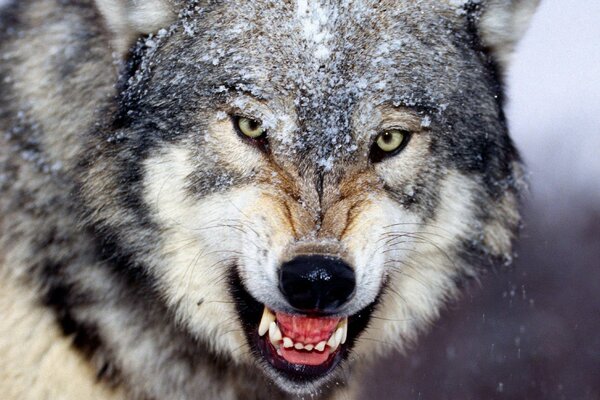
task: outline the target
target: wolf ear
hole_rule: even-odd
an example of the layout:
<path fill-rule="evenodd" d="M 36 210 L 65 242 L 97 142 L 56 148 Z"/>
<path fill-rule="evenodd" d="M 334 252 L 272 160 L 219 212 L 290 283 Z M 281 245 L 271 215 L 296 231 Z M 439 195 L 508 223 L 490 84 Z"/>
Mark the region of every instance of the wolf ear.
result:
<path fill-rule="evenodd" d="M 506 69 L 510 61 L 511 55 L 516 45 L 525 32 L 537 6 L 541 0 L 474 0 L 471 2 L 481 6 L 481 13 L 479 18 L 478 27 L 479 33 L 483 43 L 492 53 L 503 69 Z"/>
<path fill-rule="evenodd" d="M 100 12 L 106 21 L 108 27 L 113 34 L 113 44 L 116 50 L 121 54 L 125 53 L 140 34 L 145 34 L 153 32 L 167 26 L 174 21 L 177 15 L 176 0 L 95 0 L 97 6 Z"/>

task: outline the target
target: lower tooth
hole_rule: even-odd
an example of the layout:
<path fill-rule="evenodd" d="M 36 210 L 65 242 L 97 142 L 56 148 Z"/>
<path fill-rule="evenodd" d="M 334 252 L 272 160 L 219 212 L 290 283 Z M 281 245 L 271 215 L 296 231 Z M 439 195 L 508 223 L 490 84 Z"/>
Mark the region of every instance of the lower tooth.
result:
<path fill-rule="evenodd" d="M 320 352 L 324 350 L 326 345 L 326 343 L 325 341 L 321 341 L 315 346 L 315 350 L 320 351 Z"/>
<path fill-rule="evenodd" d="M 294 346 L 295 349 L 300 350 L 304 348 L 303 344 L 301 343 L 295 343 Z"/>
<path fill-rule="evenodd" d="M 308 351 L 312 351 L 314 347 L 314 345 L 310 344 L 308 344 L 304 346 L 304 349 Z"/>
<path fill-rule="evenodd" d="M 284 337 L 283 340 L 283 344 L 284 348 L 290 348 L 294 346 L 294 345 L 293 341 L 289 338 L 288 337 Z"/>

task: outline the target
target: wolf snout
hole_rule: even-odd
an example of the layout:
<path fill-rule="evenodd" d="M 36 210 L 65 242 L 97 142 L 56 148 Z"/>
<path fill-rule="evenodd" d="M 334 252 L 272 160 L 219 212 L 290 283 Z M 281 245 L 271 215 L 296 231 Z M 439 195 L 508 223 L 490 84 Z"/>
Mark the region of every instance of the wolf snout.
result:
<path fill-rule="evenodd" d="M 350 266 L 340 258 L 322 255 L 301 255 L 283 264 L 280 269 L 279 284 L 281 291 L 291 306 L 301 312 L 329 314 L 337 312 L 353 295 L 356 284 L 354 272 Z"/>

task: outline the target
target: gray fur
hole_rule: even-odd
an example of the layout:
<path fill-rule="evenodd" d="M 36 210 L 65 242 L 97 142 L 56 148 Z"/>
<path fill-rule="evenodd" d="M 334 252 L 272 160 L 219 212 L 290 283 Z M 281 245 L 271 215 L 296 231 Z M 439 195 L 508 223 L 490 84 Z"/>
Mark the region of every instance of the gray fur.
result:
<path fill-rule="evenodd" d="M 382 349 L 369 345 L 369 339 L 393 344 L 402 349 L 435 318 L 444 301 L 456 295 L 461 281 L 476 275 L 480 262 L 510 261 L 512 240 L 519 224 L 517 207 L 522 178 L 521 163 L 508 135 L 503 112 L 502 75 L 506 56 L 518 38 L 497 30 L 511 27 L 521 4 L 529 14 L 536 1 L 418 1 L 306 2 L 308 12 L 298 15 L 302 2 L 175 2 L 148 2 L 168 14 L 139 9 L 135 2 L 38 0 L 13 2 L 0 13 L 0 131 L 0 275 L 38 297 L 73 344 L 97 370 L 101 384 L 121 388 L 133 399 L 180 399 L 286 398 L 311 391 L 328 399 L 354 360 Z M 357 339 L 355 351 L 337 372 L 311 385 L 293 384 L 280 377 L 254 354 L 245 339 L 228 279 L 235 270 L 254 299 L 280 310 L 289 310 L 274 281 L 278 263 L 307 252 L 335 253 L 348 259 L 355 269 L 360 288 L 343 313 L 351 316 L 379 298 L 376 321 Z M 370 146 L 386 118 L 396 118 L 415 132 L 405 152 L 373 166 L 368 158 Z M 261 119 L 269 131 L 269 156 L 225 133 L 229 112 Z M 268 194 L 273 209 L 258 204 L 234 217 L 198 227 L 181 216 L 197 214 L 199 221 L 208 221 L 213 209 L 195 211 L 195 205 L 238 204 L 257 189 Z M 378 218 L 387 204 L 393 204 L 396 226 L 373 226 L 373 237 L 353 226 L 367 224 L 366 209 Z M 202 265 L 192 265 L 188 283 L 199 290 L 173 283 L 174 261 L 190 256 Z M 221 326 L 212 330 L 197 322 L 192 304 L 202 313 L 224 303 Z M 176 184 L 172 221 L 166 218 L 161 188 Z M 292 226 L 283 233 L 267 228 L 280 209 Z M 199 247 L 179 249 L 174 235 L 191 235 L 199 240 Z M 502 14 L 504 24 L 490 24 L 491 13 Z M 223 235 L 224 240 L 214 245 L 210 235 Z M 186 173 L 176 176 L 178 166 Z"/>

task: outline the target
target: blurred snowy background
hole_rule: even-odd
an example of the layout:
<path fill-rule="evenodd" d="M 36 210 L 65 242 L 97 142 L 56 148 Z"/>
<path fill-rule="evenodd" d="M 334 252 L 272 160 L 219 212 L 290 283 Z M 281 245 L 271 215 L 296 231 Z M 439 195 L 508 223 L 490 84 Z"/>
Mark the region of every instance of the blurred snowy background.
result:
<path fill-rule="evenodd" d="M 407 357 L 394 356 L 381 362 L 368 379 L 364 399 L 482 400 L 487 399 L 536 400 L 567 399 L 600 399 L 600 0 L 543 0 L 524 40 L 519 47 L 509 74 L 508 116 L 513 136 L 527 163 L 530 174 L 531 192 L 525 206 L 525 226 L 519 246 L 519 256 L 513 269 L 494 271 L 483 278 L 480 287 L 472 287 L 462 300 L 451 306 L 432 330 Z"/>
<path fill-rule="evenodd" d="M 513 135 L 529 167 L 532 189 L 525 208 L 526 223 L 519 246 L 519 257 L 513 269 L 495 271 L 482 278 L 480 287 L 472 287 L 460 301 L 450 307 L 432 330 L 407 357 L 396 355 L 380 362 L 366 381 L 364 399 L 482 400 L 487 399 L 527 400 L 576 399 L 600 400 L 600 0 L 544 0 L 526 37 L 519 47 L 509 74 L 508 116 Z"/>

